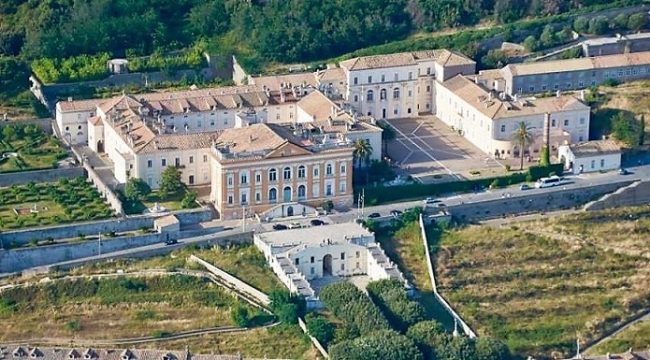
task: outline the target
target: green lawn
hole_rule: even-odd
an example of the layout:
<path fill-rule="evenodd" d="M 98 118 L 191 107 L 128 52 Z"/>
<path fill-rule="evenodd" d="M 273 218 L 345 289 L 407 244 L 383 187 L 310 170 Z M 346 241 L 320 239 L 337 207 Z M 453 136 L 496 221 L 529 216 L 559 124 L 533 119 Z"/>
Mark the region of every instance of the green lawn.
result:
<path fill-rule="evenodd" d="M 41 136 L 33 140 L 24 139 L 11 141 L 0 141 L 0 152 L 18 152 L 18 157 L 11 157 L 0 160 L 0 172 L 10 172 L 23 171 L 53 168 L 57 166 L 57 162 L 68 155 L 57 139 L 46 136 Z"/>
<path fill-rule="evenodd" d="M 52 225 L 85 220 L 95 220 L 110 217 L 113 213 L 109 206 L 104 202 L 94 187 L 83 178 L 63 179 L 56 183 L 31 183 L 24 185 L 0 189 L 0 229 L 5 230 L 36 226 Z"/>
<path fill-rule="evenodd" d="M 233 325 L 229 311 L 235 306 L 245 306 L 253 315 L 259 312 L 234 296 L 228 291 L 204 279 L 180 275 L 147 277 L 114 277 L 110 278 L 63 280 L 25 287 L 5 290 L 0 297 L 0 320 L 3 324 L 0 340 L 9 341 L 46 337 L 56 337 L 67 338 L 74 334 L 87 339 L 117 338 L 147 336 L 157 333 L 171 333 L 209 327 Z"/>
<path fill-rule="evenodd" d="M 544 359 L 556 354 L 568 355 L 574 353 L 576 337 L 585 342 L 598 338 L 604 331 L 615 328 L 624 321 L 650 305 L 650 263 L 647 258 L 604 250 L 592 243 L 572 241 L 530 233 L 537 227 L 520 224 L 508 228 L 498 229 L 476 226 L 445 232 L 442 236 L 437 254 L 436 267 L 441 292 L 479 334 L 492 336 L 505 342 L 515 353 Z"/>
<path fill-rule="evenodd" d="M 126 214 L 141 214 L 146 210 L 154 207 L 156 203 L 167 210 L 170 211 L 182 210 L 182 200 L 188 190 L 185 187 L 176 193 L 163 196 L 156 190 L 152 191 L 143 201 L 138 201 L 134 202 L 130 201 L 123 201 Z M 191 208 L 196 208 L 199 204 L 193 203 Z"/>
<path fill-rule="evenodd" d="M 627 351 L 631 348 L 635 350 L 643 350 L 648 349 L 650 342 L 650 321 L 647 320 L 633 325 L 617 335 L 589 351 L 590 354 L 599 355 L 610 353 L 623 353 Z"/>

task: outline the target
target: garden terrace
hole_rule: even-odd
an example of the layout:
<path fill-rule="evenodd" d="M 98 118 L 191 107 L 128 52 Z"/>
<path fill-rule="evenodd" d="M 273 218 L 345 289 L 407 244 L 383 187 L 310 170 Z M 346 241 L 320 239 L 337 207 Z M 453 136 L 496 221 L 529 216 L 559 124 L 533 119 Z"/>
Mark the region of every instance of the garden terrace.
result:
<path fill-rule="evenodd" d="M 0 340 L 6 342 L 37 338 L 68 338 L 77 333 L 85 339 L 104 339 L 146 336 L 160 336 L 167 333 L 219 326 L 233 326 L 229 310 L 235 306 L 247 306 L 250 313 L 262 317 L 266 317 L 219 286 L 201 278 L 182 275 L 161 275 L 146 277 L 116 276 L 115 277 L 62 279 L 36 285 L 7 289 L 0 293 L 0 318 L 3 324 Z"/>
<path fill-rule="evenodd" d="M 0 188 L 0 229 L 4 230 L 36 226 L 54 225 L 76 221 L 101 219 L 110 217 L 114 214 L 95 188 L 82 177 L 71 179 L 62 179 L 55 183 L 30 183 L 20 186 L 14 185 L 8 188 Z"/>
<path fill-rule="evenodd" d="M 589 242 L 576 242 L 571 239 L 554 237 L 533 233 L 535 225 L 521 225 L 498 229 L 475 226 L 443 233 L 441 237 L 436 262 L 440 291 L 478 333 L 502 340 L 517 354 L 544 359 L 560 353 L 566 356 L 574 352 L 576 337 L 588 342 L 592 341 L 650 306 L 650 262 L 644 257 L 607 251 Z M 566 219 L 578 223 L 581 217 Z"/>
<path fill-rule="evenodd" d="M 0 136 L 0 173 L 56 168 L 59 161 L 66 158 L 68 154 L 61 144 L 59 140 L 46 134 L 41 128 L 35 125 L 8 125 L 3 127 Z"/>

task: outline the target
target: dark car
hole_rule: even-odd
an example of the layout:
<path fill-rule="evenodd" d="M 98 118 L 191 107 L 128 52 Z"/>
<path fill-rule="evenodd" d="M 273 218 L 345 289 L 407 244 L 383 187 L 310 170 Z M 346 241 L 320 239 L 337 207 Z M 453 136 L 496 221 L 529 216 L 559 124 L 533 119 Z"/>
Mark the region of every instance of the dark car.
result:
<path fill-rule="evenodd" d="M 273 226 L 273 230 L 286 230 L 289 228 L 285 225 L 281 224 L 276 224 L 274 225 Z"/>
<path fill-rule="evenodd" d="M 325 225 L 325 222 L 319 219 L 314 219 L 310 221 L 310 224 L 313 226 L 320 226 Z"/>
<path fill-rule="evenodd" d="M 619 174 L 622 175 L 628 175 L 632 173 L 628 170 L 624 168 L 620 168 L 618 171 Z"/>
<path fill-rule="evenodd" d="M 173 245 L 178 243 L 179 242 L 175 239 L 168 239 L 165 241 L 165 245 Z"/>
<path fill-rule="evenodd" d="M 398 217 L 402 215 L 403 212 L 399 210 L 391 210 L 390 213 L 390 215 L 394 217 Z"/>
<path fill-rule="evenodd" d="M 375 212 L 374 213 L 370 213 L 368 216 L 368 218 L 378 218 L 382 216 L 379 213 Z"/>

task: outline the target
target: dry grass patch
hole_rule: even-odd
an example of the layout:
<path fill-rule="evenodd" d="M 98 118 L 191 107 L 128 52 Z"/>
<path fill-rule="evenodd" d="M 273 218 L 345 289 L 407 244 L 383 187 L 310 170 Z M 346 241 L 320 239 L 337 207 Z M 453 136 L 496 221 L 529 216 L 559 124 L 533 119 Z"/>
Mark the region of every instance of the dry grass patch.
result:
<path fill-rule="evenodd" d="M 650 305 L 650 263 L 643 257 L 607 251 L 588 243 L 573 243 L 528 232 L 527 228 L 535 229 L 533 224 L 523 223 L 506 229 L 475 226 L 447 232 L 442 236 L 437 257 L 437 268 L 440 290 L 478 332 L 503 340 L 515 353 L 543 358 L 556 353 L 570 354 L 574 349 L 576 336 L 586 340 L 595 339 L 606 330 L 611 329 Z"/>

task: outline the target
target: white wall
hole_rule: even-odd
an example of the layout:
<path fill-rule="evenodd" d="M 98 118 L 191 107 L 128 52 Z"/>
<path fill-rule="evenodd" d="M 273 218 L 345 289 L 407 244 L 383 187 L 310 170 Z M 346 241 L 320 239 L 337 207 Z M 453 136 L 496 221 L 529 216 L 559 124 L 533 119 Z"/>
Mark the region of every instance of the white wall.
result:
<path fill-rule="evenodd" d="M 621 153 L 609 154 L 602 154 L 591 156 L 576 158 L 568 146 L 560 146 L 558 150 L 558 157 L 560 158 L 565 157 L 565 167 L 568 171 L 572 162 L 573 165 L 571 170 L 573 174 L 577 174 L 581 173 L 581 168 L 583 173 L 591 172 L 617 170 L 621 167 Z"/>
<path fill-rule="evenodd" d="M 170 151 L 161 150 L 155 153 L 143 154 L 136 155 L 136 172 L 137 176 L 147 182 L 150 187 L 155 188 L 159 187 L 160 176 L 167 166 L 175 166 L 175 162 L 178 157 L 180 164 L 181 178 L 182 182 L 188 185 L 202 185 L 209 184 L 211 180 L 210 161 L 210 148 L 203 148 L 201 149 L 194 149 Z M 163 158 L 166 162 L 166 166 L 162 166 Z M 190 176 L 193 176 L 193 183 L 190 182 Z"/>
<path fill-rule="evenodd" d="M 95 115 L 94 111 L 64 112 L 60 112 L 60 106 L 57 102 L 55 117 L 56 123 L 64 140 L 73 144 L 84 144 L 88 142 L 87 128 L 88 130 L 87 122 L 89 118 Z"/>

